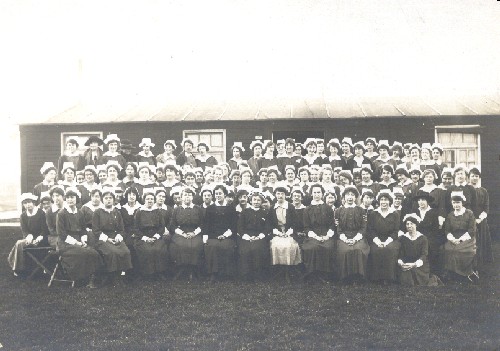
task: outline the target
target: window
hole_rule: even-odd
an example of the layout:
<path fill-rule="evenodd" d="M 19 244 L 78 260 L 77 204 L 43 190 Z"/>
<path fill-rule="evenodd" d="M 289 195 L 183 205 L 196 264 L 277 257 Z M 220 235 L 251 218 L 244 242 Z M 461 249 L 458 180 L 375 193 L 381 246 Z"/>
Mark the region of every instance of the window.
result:
<path fill-rule="evenodd" d="M 215 157 L 219 163 L 225 162 L 226 156 L 226 151 L 225 147 L 226 141 L 226 131 L 222 129 L 216 130 L 211 129 L 209 130 L 185 130 L 182 137 L 191 139 L 194 143 L 196 148 L 197 144 L 201 142 L 206 143 L 209 147 L 209 154 Z M 197 149 L 195 149 L 193 153 L 196 154 Z"/>
<path fill-rule="evenodd" d="M 475 165 L 480 165 L 481 160 L 480 155 L 480 126 L 436 126 L 436 138 L 437 142 L 441 143 L 444 149 L 443 162 L 452 167 L 458 164 L 464 164 L 468 167 Z"/>
<path fill-rule="evenodd" d="M 102 139 L 103 137 L 103 133 L 101 132 L 63 132 L 65 133 L 61 133 L 61 155 L 63 154 L 66 146 L 66 141 L 71 138 L 76 140 L 79 145 L 78 150 L 83 156 L 84 151 L 88 148 L 84 145 L 90 136 L 96 136 Z"/>

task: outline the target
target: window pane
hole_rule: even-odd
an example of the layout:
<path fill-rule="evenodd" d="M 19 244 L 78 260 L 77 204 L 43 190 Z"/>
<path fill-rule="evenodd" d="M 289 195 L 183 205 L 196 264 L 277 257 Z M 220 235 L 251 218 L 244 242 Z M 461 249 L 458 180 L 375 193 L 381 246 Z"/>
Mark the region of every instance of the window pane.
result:
<path fill-rule="evenodd" d="M 221 133 L 215 133 L 211 135 L 211 145 L 215 147 L 223 147 L 223 134 Z"/>
<path fill-rule="evenodd" d="M 441 144 L 445 145 L 449 145 L 450 143 L 450 133 L 439 133 L 438 135 L 438 139 Z"/>
<path fill-rule="evenodd" d="M 462 135 L 461 133 L 451 133 L 451 138 L 450 143 L 453 144 L 462 144 L 463 140 Z"/>
<path fill-rule="evenodd" d="M 464 133 L 463 136 L 463 142 L 466 143 L 471 144 L 475 144 L 476 142 L 476 135 L 474 134 L 468 133 Z"/>
<path fill-rule="evenodd" d="M 475 163 L 476 161 L 476 154 L 475 150 L 468 150 L 468 157 L 467 161 L 470 162 Z"/>
<path fill-rule="evenodd" d="M 450 166 L 453 162 L 454 164 L 455 152 L 454 150 L 444 150 L 444 159 L 445 163 L 450 164 Z"/>
<path fill-rule="evenodd" d="M 199 142 L 203 142 L 210 146 L 211 146 L 210 139 L 210 134 L 200 134 L 199 138 Z"/>
<path fill-rule="evenodd" d="M 459 149 L 458 152 L 458 157 L 456 161 L 459 163 L 467 163 L 467 150 L 461 149 Z"/>

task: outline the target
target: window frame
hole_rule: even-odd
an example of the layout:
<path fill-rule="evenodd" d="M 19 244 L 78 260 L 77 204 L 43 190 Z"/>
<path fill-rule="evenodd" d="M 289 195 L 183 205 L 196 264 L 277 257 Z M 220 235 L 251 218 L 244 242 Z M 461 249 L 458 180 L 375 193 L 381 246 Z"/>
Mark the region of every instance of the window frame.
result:
<path fill-rule="evenodd" d="M 483 127 L 479 125 L 435 125 L 435 142 L 439 142 L 438 135 L 440 133 L 466 133 L 473 134 L 477 135 L 477 142 L 476 146 L 477 150 L 477 156 L 476 165 L 481 167 L 481 135 Z M 445 145 L 442 146 L 445 148 Z"/>
<path fill-rule="evenodd" d="M 227 145 L 226 140 L 227 142 L 226 135 L 226 129 L 186 129 L 188 130 L 183 130 L 182 135 L 183 135 L 183 139 L 185 139 L 187 134 L 193 134 L 214 133 L 222 133 L 222 153 L 224 162 L 228 162 L 226 160 L 226 153 Z M 194 145 L 193 155 L 197 155 L 198 154 L 197 149 L 197 145 Z M 212 155 L 211 151 L 210 151 L 206 154 Z M 208 146 L 211 148 L 211 145 Z M 182 149 L 182 144 L 181 147 Z"/>
<path fill-rule="evenodd" d="M 79 144 L 78 150 L 82 156 L 86 148 L 84 144 L 88 139 L 88 137 L 93 136 L 93 135 L 98 137 L 103 140 L 103 134 L 105 134 L 101 131 L 79 131 L 77 132 L 61 132 L 61 155 L 63 155 L 65 151 L 66 140 L 70 137 L 78 137 L 77 141 L 78 141 L 80 145 Z M 81 138 L 85 138 L 85 141 L 82 142 Z M 102 146 L 99 146 L 101 149 L 102 151 Z"/>

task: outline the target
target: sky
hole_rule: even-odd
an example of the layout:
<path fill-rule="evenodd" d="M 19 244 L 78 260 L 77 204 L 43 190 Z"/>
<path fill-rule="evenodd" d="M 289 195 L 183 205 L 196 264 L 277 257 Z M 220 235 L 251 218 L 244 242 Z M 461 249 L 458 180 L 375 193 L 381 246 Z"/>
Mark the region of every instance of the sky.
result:
<path fill-rule="evenodd" d="M 1 0 L 0 5 L 0 43 L 2 50 L 0 61 L 0 87 L 3 99 L 0 105 L 0 117 L 3 126 L 0 132 L 0 147 L 8 152 L 9 161 L 19 165 L 17 123 L 42 121 L 79 103 L 95 108 L 122 108 L 139 103 L 147 104 L 167 98 L 176 101 L 218 102 L 259 101 L 278 99 L 350 98 L 357 97 L 426 96 L 441 97 L 472 95 L 500 95 L 500 3 L 495 1 L 464 0 L 378 1 L 346 0 L 281 0 L 152 1 Z M 0 173 L 0 182 L 18 182 L 19 172 Z"/>

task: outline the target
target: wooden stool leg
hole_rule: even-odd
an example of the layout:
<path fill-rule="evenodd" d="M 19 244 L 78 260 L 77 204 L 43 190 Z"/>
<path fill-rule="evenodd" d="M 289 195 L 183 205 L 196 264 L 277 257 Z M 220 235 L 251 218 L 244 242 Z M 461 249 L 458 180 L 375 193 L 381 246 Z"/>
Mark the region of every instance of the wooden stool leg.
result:
<path fill-rule="evenodd" d="M 57 270 L 59 266 L 60 262 L 57 262 L 57 263 L 51 276 L 50 280 L 48 284 L 48 287 L 50 287 L 55 277 Z"/>

